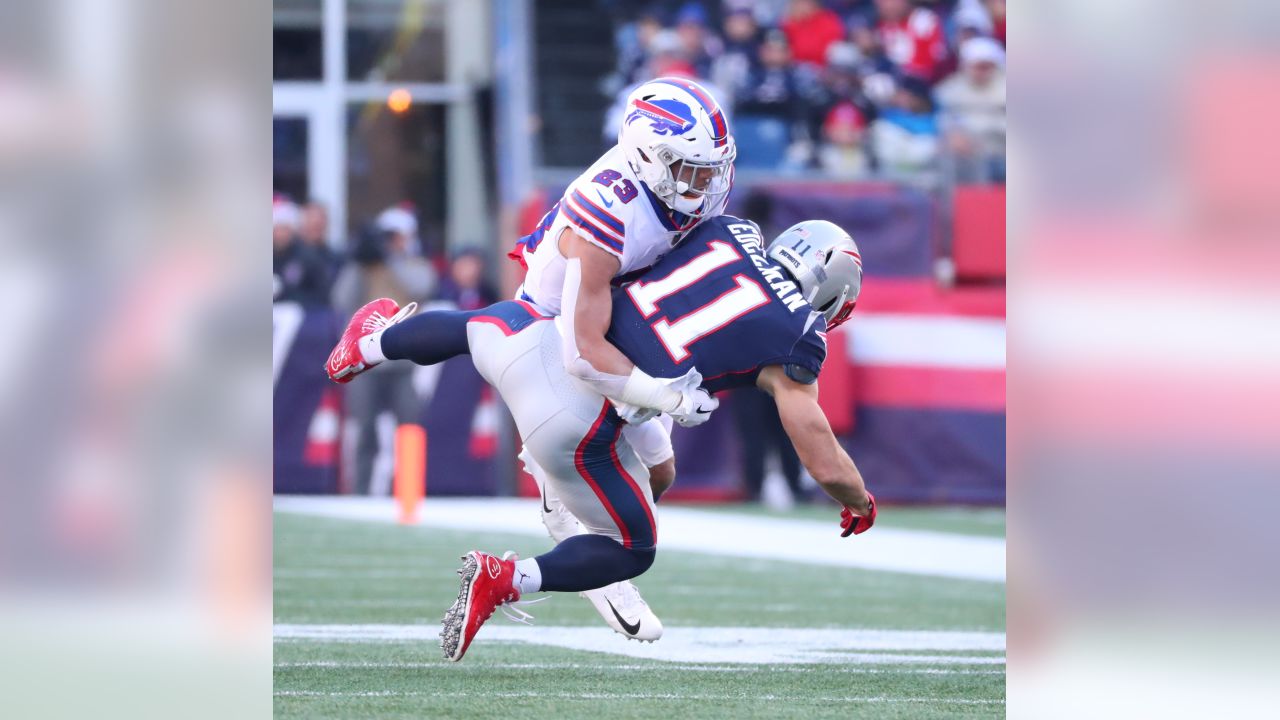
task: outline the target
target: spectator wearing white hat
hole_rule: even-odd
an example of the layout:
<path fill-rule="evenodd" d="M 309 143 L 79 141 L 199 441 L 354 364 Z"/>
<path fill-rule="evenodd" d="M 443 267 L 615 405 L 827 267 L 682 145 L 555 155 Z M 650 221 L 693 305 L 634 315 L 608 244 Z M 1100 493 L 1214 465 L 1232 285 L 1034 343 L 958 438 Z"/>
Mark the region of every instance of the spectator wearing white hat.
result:
<path fill-rule="evenodd" d="M 340 316 L 349 315 L 368 302 L 383 297 L 392 298 L 402 305 L 429 300 L 437 287 L 437 275 L 431 264 L 421 253 L 417 218 L 411 205 L 403 203 L 386 209 L 362 232 L 353 249 L 351 259 L 334 284 L 333 301 Z M 355 429 L 354 435 L 344 438 L 348 448 L 344 455 L 344 471 L 351 480 L 356 494 L 368 494 L 371 488 L 389 487 L 389 472 L 384 472 L 378 482 L 374 482 L 375 465 L 385 470 L 391 466 L 388 462 L 378 463 L 379 455 L 390 458 L 393 451 L 391 439 L 378 433 L 378 418 L 389 410 L 394 416 L 396 425 L 417 423 L 423 406 L 412 382 L 413 366 L 397 363 L 384 363 L 367 373 L 368 380 L 345 386 L 349 426 Z"/>
<path fill-rule="evenodd" d="M 273 198 L 272 210 L 273 226 L 273 247 L 278 250 L 286 246 L 293 240 L 298 228 L 300 216 L 297 206 L 285 196 L 276 194 Z"/>
<path fill-rule="evenodd" d="M 958 71 L 938 85 L 934 93 L 940 108 L 940 123 L 949 157 L 953 160 L 957 180 L 961 182 L 980 182 L 1003 181 L 1007 120 L 1006 116 L 1005 51 L 998 42 L 988 37 L 973 37 L 960 44 Z"/>
<path fill-rule="evenodd" d="M 305 307 L 324 307 L 328 305 L 328 292 L 330 273 L 330 267 L 325 255 L 299 239 L 301 214 L 296 204 L 284 196 L 278 195 L 273 198 L 273 302 L 296 302 Z"/>
<path fill-rule="evenodd" d="M 829 176 L 844 180 L 862 178 L 869 175 L 871 168 L 866 146 L 866 131 L 868 124 L 864 113 L 851 102 L 846 101 L 838 104 L 829 111 L 823 124 L 823 143 L 818 156 L 819 164 Z"/>

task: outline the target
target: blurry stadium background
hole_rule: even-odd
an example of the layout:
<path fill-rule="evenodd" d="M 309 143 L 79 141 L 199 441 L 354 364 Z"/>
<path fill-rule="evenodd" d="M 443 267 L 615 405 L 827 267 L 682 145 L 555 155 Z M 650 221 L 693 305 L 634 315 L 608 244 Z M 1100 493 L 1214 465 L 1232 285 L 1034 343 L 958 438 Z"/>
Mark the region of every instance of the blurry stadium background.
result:
<path fill-rule="evenodd" d="M 825 218 L 845 227 L 863 248 L 867 278 L 855 317 L 837 336 L 821 380 L 822 401 L 833 425 L 882 502 L 1002 505 L 1005 497 L 1004 4 L 1001 0 L 827 0 L 719 0 L 650 2 L 541 0 L 274 0 L 275 491 L 282 493 L 390 493 L 398 425 L 425 427 L 428 496 L 537 494 L 516 468 L 509 418 L 464 357 L 434 368 L 383 368 L 343 389 L 326 381 L 321 364 L 353 308 L 377 296 L 472 307 L 511 295 L 519 268 L 504 257 L 573 179 L 614 142 L 615 106 L 642 79 L 665 74 L 697 78 L 728 108 L 740 152 L 731 212 L 756 220 L 769 236 L 802 219 Z M 797 469 L 768 403 L 752 391 L 733 394 L 707 426 L 675 433 L 679 478 L 668 500 L 731 501 L 763 497 L 775 508 L 820 493 Z"/>
<path fill-rule="evenodd" d="M 279 717 L 510 717 L 513 709 L 557 717 L 816 717 L 875 711 L 878 717 L 990 717 L 1004 714 L 1005 473 L 1004 2 L 968 0 L 723 0 L 634 3 L 617 0 L 276 0 L 274 7 L 274 488 L 275 709 Z M 328 382 L 322 364 L 353 309 L 376 296 L 471 308 L 510 296 L 522 278 L 505 254 L 616 137 L 616 105 L 638 81 L 661 75 L 684 75 L 705 84 L 727 110 L 740 152 L 730 211 L 758 222 L 769 237 L 803 219 L 831 219 L 860 243 L 867 275 L 854 318 L 833 336 L 820 384 L 821 404 L 884 508 L 873 532 L 840 540 L 835 507 L 800 469 L 770 401 L 756 390 L 734 392 L 705 426 L 674 432 L 678 480 L 659 505 L 661 548 L 653 568 L 635 582 L 667 628 L 661 641 L 643 646 L 611 633 L 587 602 L 558 594 L 536 607 L 533 627 L 490 620 L 461 664 L 442 662 L 435 633 L 456 591 L 455 558 L 473 548 L 536 554 L 547 547 L 534 483 L 518 469 L 510 417 L 464 357 L 430 368 L 385 364 L 345 387 Z M 425 474 L 426 500 L 411 520 L 398 523 L 392 488 Z"/>

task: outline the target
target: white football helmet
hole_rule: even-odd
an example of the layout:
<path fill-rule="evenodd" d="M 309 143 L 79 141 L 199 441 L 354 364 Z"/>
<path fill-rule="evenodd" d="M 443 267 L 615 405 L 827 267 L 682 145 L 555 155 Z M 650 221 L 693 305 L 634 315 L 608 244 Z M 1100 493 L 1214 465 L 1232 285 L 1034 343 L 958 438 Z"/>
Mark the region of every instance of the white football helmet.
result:
<path fill-rule="evenodd" d="M 645 185 L 669 208 L 694 218 L 700 218 L 709 213 L 730 190 L 732 179 L 731 168 L 736 155 L 736 147 L 725 116 L 712 96 L 698 84 L 681 78 L 663 77 L 645 83 L 629 95 L 622 124 L 619 130 L 618 142 L 633 170 Z"/>
<path fill-rule="evenodd" d="M 855 305 L 861 289 L 862 273 L 862 261 L 858 247 L 849 234 L 833 223 L 821 220 L 810 220 L 793 225 L 777 237 L 768 247 L 767 255 L 781 265 L 801 287 L 801 291 L 812 307 L 826 318 L 828 330 L 835 328 L 847 320 Z"/>

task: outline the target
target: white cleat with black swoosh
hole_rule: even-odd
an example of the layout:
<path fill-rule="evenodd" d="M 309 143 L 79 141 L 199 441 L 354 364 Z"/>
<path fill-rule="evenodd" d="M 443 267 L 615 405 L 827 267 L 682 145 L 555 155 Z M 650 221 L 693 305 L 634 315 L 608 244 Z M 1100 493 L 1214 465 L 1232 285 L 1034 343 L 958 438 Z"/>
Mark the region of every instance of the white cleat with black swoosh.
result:
<path fill-rule="evenodd" d="M 630 639 L 652 642 L 660 638 L 663 631 L 663 625 L 640 595 L 638 589 L 629 581 L 623 581 L 602 588 L 579 593 L 588 600 L 611 628 Z M 540 516 L 552 540 L 558 543 L 583 532 L 578 519 L 566 508 L 526 449 L 522 449 L 519 457 L 525 464 L 525 469 L 536 479 L 540 492 Z"/>
<path fill-rule="evenodd" d="M 589 600 L 611 628 L 630 639 L 648 642 L 657 641 L 663 634 L 663 625 L 646 603 L 635 586 L 629 581 L 623 581 L 594 590 L 583 592 L 582 596 Z"/>

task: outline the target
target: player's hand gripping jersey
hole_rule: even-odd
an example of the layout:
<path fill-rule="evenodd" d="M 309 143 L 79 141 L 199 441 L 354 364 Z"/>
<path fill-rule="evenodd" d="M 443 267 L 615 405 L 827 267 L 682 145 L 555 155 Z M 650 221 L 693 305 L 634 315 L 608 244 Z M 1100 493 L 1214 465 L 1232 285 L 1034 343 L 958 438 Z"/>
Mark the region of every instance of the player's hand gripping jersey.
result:
<path fill-rule="evenodd" d="M 656 377 L 679 377 L 695 366 L 703 376 L 703 385 L 709 392 L 755 384 L 760 369 L 770 365 L 782 365 L 791 379 L 807 384 L 815 382 L 826 355 L 825 320 L 804 298 L 798 286 L 765 252 L 765 243 L 756 224 L 730 216 L 720 216 L 702 224 L 638 280 L 614 291 L 612 323 L 607 338 L 644 371 Z"/>

